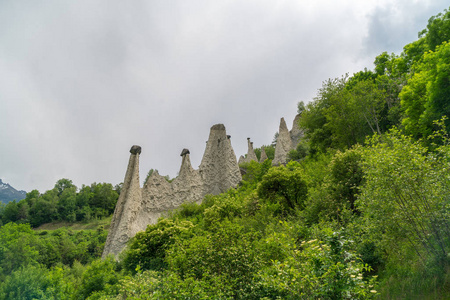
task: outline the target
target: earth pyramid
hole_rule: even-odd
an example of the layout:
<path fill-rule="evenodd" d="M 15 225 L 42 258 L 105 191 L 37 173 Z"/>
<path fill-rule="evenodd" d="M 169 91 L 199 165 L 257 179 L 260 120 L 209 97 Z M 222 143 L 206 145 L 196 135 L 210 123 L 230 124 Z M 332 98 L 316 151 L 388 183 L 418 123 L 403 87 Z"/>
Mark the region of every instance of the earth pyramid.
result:
<path fill-rule="evenodd" d="M 217 124 L 211 127 L 209 137 L 201 163 L 198 170 L 193 169 L 190 160 L 190 151 L 184 148 L 181 154 L 182 160 L 179 175 L 170 183 L 155 170 L 141 189 L 140 187 L 139 170 L 139 158 L 141 151 L 141 147 L 133 146 L 130 151 L 130 157 L 121 194 L 120 194 L 112 220 L 102 257 L 112 255 L 117 258 L 119 253 L 125 248 L 127 242 L 139 231 L 144 231 L 149 224 L 155 224 L 162 214 L 178 207 L 185 202 L 201 202 L 204 196 L 208 194 L 219 194 L 237 186 L 242 179 L 236 156 L 231 144 L 230 136 L 226 134 L 226 130 L 224 124 Z"/>

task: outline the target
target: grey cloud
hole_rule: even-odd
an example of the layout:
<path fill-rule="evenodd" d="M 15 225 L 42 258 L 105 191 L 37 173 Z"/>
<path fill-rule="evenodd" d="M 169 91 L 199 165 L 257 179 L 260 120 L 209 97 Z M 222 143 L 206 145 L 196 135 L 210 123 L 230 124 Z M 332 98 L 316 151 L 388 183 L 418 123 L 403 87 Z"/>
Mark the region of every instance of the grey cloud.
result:
<path fill-rule="evenodd" d="M 333 1 L 302 2 L 296 1 L 203 1 L 80 1 L 74 2 L 48 1 L 44 4 L 36 1 L 4 2 L 0 4 L 0 130 L 0 177 L 19 189 L 46 191 L 60 178 L 71 178 L 78 185 L 99 182 L 120 183 L 123 179 L 131 144 L 142 145 L 141 166 L 142 181 L 150 168 L 159 169 L 162 174 L 176 175 L 181 162 L 179 152 L 184 148 L 190 148 L 193 166 L 199 166 L 210 127 L 216 123 L 225 123 L 237 156 L 247 152 L 246 137 L 250 136 L 257 147 L 271 142 L 280 118 L 284 116 L 290 126 L 296 112 L 296 102 L 312 100 L 323 80 L 372 66 L 373 52 L 361 50 L 368 44 L 372 50 L 388 46 L 393 50 L 402 46 L 401 41 L 386 44 L 390 32 L 381 20 L 383 9 L 372 10 L 356 0 L 338 4 Z M 399 27 L 416 22 L 418 17 L 408 19 L 400 12 Z M 369 10 L 371 18 L 368 26 L 359 9 Z M 417 15 L 419 4 L 406 9 Z"/>
<path fill-rule="evenodd" d="M 375 56 L 385 51 L 399 54 L 405 45 L 418 39 L 418 32 L 426 28 L 427 22 L 429 18 L 441 12 L 448 7 L 448 2 L 440 0 L 436 1 L 418 1 L 401 0 L 393 2 L 389 2 L 382 6 L 378 6 L 369 16 L 368 33 L 364 42 L 365 46 L 364 49 L 365 55 L 370 55 Z"/>

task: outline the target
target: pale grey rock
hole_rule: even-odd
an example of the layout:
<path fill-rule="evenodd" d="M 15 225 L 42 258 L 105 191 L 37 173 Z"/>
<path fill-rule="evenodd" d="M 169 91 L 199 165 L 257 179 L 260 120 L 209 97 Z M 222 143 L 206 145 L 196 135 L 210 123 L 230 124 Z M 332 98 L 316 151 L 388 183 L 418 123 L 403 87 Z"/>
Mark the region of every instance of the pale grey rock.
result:
<path fill-rule="evenodd" d="M 175 207 L 179 206 L 185 202 L 201 202 L 204 196 L 203 191 L 203 183 L 202 179 L 198 170 L 193 169 L 190 160 L 189 153 L 183 157 L 183 158 L 178 177 L 173 180 L 172 184 L 174 191 Z"/>
<path fill-rule="evenodd" d="M 253 148 L 253 144 L 250 140 L 250 138 L 247 139 L 248 143 L 248 148 L 247 157 L 246 161 L 248 162 L 253 161 L 259 162 L 258 161 L 257 157 Z"/>
<path fill-rule="evenodd" d="M 293 148 L 292 139 L 291 141 L 290 133 L 288 129 L 285 121 L 283 117 L 282 119 L 281 117 L 279 129 L 279 133 L 275 149 L 275 154 L 273 162 L 272 160 L 272 165 L 274 165 L 285 164 L 287 159 L 287 155 Z"/>
<path fill-rule="evenodd" d="M 230 188 L 235 188 L 242 179 L 240 171 L 230 139 L 227 135 L 223 123 L 212 126 L 202 161 L 198 170 L 192 169 L 189 150 L 185 149 L 181 152 L 182 160 L 179 175 L 170 183 L 155 170 L 141 189 L 139 183 L 139 154 L 142 148 L 133 145 L 122 191 L 115 210 L 110 229 L 102 256 L 103 258 L 111 254 L 116 257 L 124 248 L 129 239 L 133 237 L 137 232 L 145 230 L 148 225 L 156 223 L 158 219 L 167 212 L 179 207 L 184 202 L 195 202 L 200 203 L 206 194 L 218 194 L 224 192 Z"/>
<path fill-rule="evenodd" d="M 246 157 L 242 156 L 240 156 L 238 163 L 238 164 L 247 163 L 251 161 L 255 161 L 258 162 L 258 161 L 257 157 L 253 148 L 253 144 L 250 140 L 250 138 L 247 138 L 248 148 L 248 149 Z"/>
<path fill-rule="evenodd" d="M 231 139 L 227 138 L 225 127 L 223 124 L 218 124 L 211 127 L 209 138 L 206 147 L 199 169 L 200 174 L 204 183 L 204 194 L 216 194 L 224 192 L 231 187 L 236 187 L 242 179 L 235 153 L 231 145 Z"/>
<path fill-rule="evenodd" d="M 303 137 L 304 135 L 303 131 L 301 130 L 299 126 L 299 122 L 301 117 L 301 114 L 297 114 L 293 122 L 293 126 L 290 132 L 290 135 L 292 142 L 294 150 L 298 144 Z"/>
<path fill-rule="evenodd" d="M 261 153 L 259 162 L 262 163 L 267 159 L 268 159 L 268 157 L 265 151 L 265 149 L 263 146 L 261 149 Z"/>
<path fill-rule="evenodd" d="M 142 207 L 142 195 L 139 180 L 139 160 L 140 146 L 133 146 L 130 151 L 131 153 L 126 174 L 125 177 L 123 187 L 116 206 L 102 256 L 104 258 L 110 254 L 116 256 L 122 251 L 129 239 L 135 235 L 138 231 L 142 230 L 139 224 L 138 215 Z"/>

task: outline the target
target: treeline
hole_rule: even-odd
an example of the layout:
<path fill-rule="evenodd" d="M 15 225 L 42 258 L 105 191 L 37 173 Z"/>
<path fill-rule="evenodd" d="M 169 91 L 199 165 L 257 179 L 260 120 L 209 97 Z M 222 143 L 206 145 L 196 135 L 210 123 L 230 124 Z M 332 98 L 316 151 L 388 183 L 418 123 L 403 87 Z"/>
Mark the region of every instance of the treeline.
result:
<path fill-rule="evenodd" d="M 383 53 L 376 57 L 374 62 L 375 66 L 374 70 L 364 70 L 355 74 L 325 81 L 314 101 L 306 105 L 299 103 L 299 111 L 302 115 L 300 123 L 305 132 L 308 139 L 311 153 L 325 152 L 330 148 L 344 150 L 356 144 L 363 144 L 367 136 L 383 133 L 394 127 L 401 128 L 404 133 L 422 141 L 424 145 L 430 146 L 434 140 L 428 139 L 434 131 L 439 129 L 433 122 L 450 115 L 450 40 L 450 12 L 446 10 L 442 13 L 429 19 L 427 28 L 420 32 L 418 40 L 405 46 L 403 51 L 400 55 Z M 450 121 L 446 120 L 445 124 L 449 129 Z"/>
<path fill-rule="evenodd" d="M 33 227 L 37 227 L 43 224 L 55 221 L 65 221 L 69 222 L 82 221 L 87 221 L 92 219 L 106 217 L 113 213 L 120 191 L 120 186 L 113 187 L 110 183 L 94 183 L 89 186 L 83 185 L 79 190 L 69 179 L 61 179 L 55 185 L 53 189 L 49 190 L 42 194 L 35 190 L 28 193 L 24 199 L 18 202 L 14 201 L 8 203 L 0 206 L 0 225 L 11 222 L 20 223 L 29 223 Z"/>

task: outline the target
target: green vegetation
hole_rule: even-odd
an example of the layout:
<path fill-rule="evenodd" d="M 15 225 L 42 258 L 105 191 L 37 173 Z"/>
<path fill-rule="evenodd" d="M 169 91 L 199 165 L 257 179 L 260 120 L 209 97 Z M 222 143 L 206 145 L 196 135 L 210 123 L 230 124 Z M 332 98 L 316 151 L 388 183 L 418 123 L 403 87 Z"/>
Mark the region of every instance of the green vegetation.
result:
<path fill-rule="evenodd" d="M 0 224 L 7 224 L 8 222 L 23 223 L 29 223 L 33 228 L 50 222 L 61 221 L 72 223 L 76 221 L 87 221 L 107 217 L 113 213 L 120 191 L 120 186 L 113 187 L 111 184 L 103 183 L 94 183 L 89 186 L 83 186 L 79 191 L 72 181 L 67 179 L 61 179 L 56 183 L 54 188 L 41 195 L 36 189 L 28 193 L 24 199 L 18 202 L 12 201 L 5 205 L 0 205 Z"/>
<path fill-rule="evenodd" d="M 36 230 L 30 228 L 49 221 L 69 222 L 110 215 L 117 200 L 117 192 L 108 184 L 84 186 L 79 192 L 68 179 L 59 180 L 53 189 L 41 195 L 36 191 L 29 192 L 26 199 L 2 207 L 0 234 L 0 299 L 447 299 L 450 292 L 450 154 L 449 124 L 450 82 L 449 11 L 431 18 L 418 40 L 406 46 L 400 55 L 383 53 L 375 58 L 375 68 L 324 82 L 315 100 L 307 105 L 299 103 L 298 108 L 306 138 L 290 155 L 291 161 L 284 166 L 271 167 L 273 145 L 264 147 L 269 159 L 260 164 L 254 161 L 241 165 L 247 171 L 240 186 L 217 196 L 207 195 L 201 204 L 187 203 L 134 237 L 117 262 L 110 258 L 99 260 L 106 236 L 103 226 L 93 230 L 75 230 L 80 223 L 68 228 L 45 225 Z"/>
<path fill-rule="evenodd" d="M 273 160 L 274 159 L 275 151 L 275 146 L 273 145 L 268 145 L 264 146 L 264 145 L 262 146 L 254 149 L 256 155 L 259 161 L 260 159 L 262 150 L 264 147 L 264 150 L 268 158 L 269 159 Z"/>

